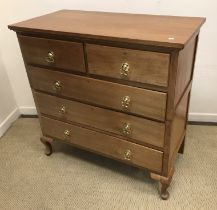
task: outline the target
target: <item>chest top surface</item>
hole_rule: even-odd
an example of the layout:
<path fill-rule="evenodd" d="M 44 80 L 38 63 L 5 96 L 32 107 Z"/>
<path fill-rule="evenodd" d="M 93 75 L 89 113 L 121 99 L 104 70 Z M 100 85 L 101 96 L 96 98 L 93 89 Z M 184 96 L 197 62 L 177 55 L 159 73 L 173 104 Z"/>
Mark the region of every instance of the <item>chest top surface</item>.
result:
<path fill-rule="evenodd" d="M 55 35 L 61 35 L 105 40 L 126 42 L 138 44 L 153 45 L 165 47 L 179 48 L 183 48 L 186 44 L 194 35 L 198 33 L 201 26 L 205 21 L 205 18 L 199 17 L 187 17 L 167 16 L 120 13 L 97 12 L 83 11 L 61 10 L 56 12 L 38 17 L 11 25 L 8 25 L 10 29 L 20 32 L 47 33 Z"/>

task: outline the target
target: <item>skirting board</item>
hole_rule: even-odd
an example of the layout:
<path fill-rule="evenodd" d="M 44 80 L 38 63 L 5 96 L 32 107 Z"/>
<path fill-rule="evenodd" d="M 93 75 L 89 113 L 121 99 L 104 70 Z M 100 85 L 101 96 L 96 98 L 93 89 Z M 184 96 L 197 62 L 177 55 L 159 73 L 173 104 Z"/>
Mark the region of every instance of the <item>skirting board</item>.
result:
<path fill-rule="evenodd" d="M 217 121 L 217 114 L 213 113 L 189 113 L 188 120 L 188 121 L 197 122 L 212 122 L 216 123 Z"/>
<path fill-rule="evenodd" d="M 3 135 L 15 120 L 19 118 L 20 115 L 24 115 L 26 116 L 31 115 L 29 116 L 37 115 L 37 112 L 35 107 L 21 107 L 19 108 L 15 108 L 6 118 L 0 125 L 0 137 L 3 136 Z M 192 122 L 212 122 L 216 123 L 217 121 L 217 114 L 207 113 L 189 113 L 189 118 L 188 120 Z"/>
<path fill-rule="evenodd" d="M 189 113 L 188 121 L 189 119 L 189 121 L 200 122 L 217 122 L 217 114 L 215 113 Z M 37 112 L 35 107 L 20 107 L 19 110 L 20 110 L 20 114 L 23 115 L 37 115 Z"/>
<path fill-rule="evenodd" d="M 19 107 L 19 111 L 21 115 L 37 115 L 37 112 L 35 107 Z"/>
<path fill-rule="evenodd" d="M 3 136 L 3 135 L 8 129 L 14 121 L 18 119 L 20 115 L 19 109 L 17 108 L 15 108 L 5 119 L 0 125 L 0 137 Z"/>

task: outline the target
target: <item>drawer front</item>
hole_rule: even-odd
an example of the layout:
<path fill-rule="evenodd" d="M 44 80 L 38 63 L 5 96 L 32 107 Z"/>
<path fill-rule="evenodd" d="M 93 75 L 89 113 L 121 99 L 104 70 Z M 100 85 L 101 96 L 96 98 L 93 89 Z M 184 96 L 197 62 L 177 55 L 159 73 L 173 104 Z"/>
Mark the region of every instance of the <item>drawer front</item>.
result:
<path fill-rule="evenodd" d="M 144 83 L 162 86 L 167 87 L 168 78 L 169 62 L 170 58 L 169 54 L 158 53 L 156 52 L 143 51 L 112 47 L 96 45 L 91 44 L 87 44 L 86 48 L 87 52 L 88 64 L 89 72 L 92 74 L 100 75 L 114 78 L 123 79 Z"/>
<path fill-rule="evenodd" d="M 49 66 L 68 70 L 76 71 L 85 72 L 84 55 L 83 48 L 83 44 L 81 43 L 67 41 L 39 38 L 23 36 L 18 36 L 19 41 L 22 51 L 25 62 L 29 64 L 33 64 L 45 66 Z"/>
<path fill-rule="evenodd" d="M 124 161 L 128 163 L 152 170 L 152 171 L 161 172 L 162 164 L 162 160 L 163 152 L 159 151 L 142 146 L 134 143 L 128 142 L 118 138 L 98 132 L 76 126 L 70 124 L 47 118 L 48 117 L 41 117 L 41 125 L 43 134 L 73 144 L 91 151 L 94 151 L 100 154 Z"/>
<path fill-rule="evenodd" d="M 140 115 L 152 118 L 161 120 L 163 121 L 165 117 L 166 101 L 166 95 L 165 93 L 127 86 L 104 81 L 80 76 L 66 73 L 48 70 L 43 69 L 35 67 L 30 67 L 29 71 L 29 75 L 31 82 L 32 87 L 35 89 L 44 91 L 55 94 L 59 96 L 63 96 L 82 101 L 126 112 Z"/>
<path fill-rule="evenodd" d="M 162 123 L 152 121 L 130 115 L 109 110 L 73 101 L 67 100 L 41 93 L 35 92 L 34 96 L 37 102 L 41 113 L 44 114 L 56 117 L 60 120 L 74 122 L 92 127 L 106 131 L 111 132 L 115 134 L 123 136 L 127 138 L 136 140 L 139 144 L 146 143 L 163 148 L 164 140 L 165 125 Z"/>

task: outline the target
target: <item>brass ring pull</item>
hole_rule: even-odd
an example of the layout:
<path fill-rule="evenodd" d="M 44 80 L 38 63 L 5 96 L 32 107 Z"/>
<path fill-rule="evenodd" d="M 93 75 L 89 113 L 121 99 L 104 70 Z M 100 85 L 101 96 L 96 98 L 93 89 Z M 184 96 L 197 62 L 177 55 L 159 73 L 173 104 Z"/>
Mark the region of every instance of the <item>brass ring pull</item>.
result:
<path fill-rule="evenodd" d="M 64 136 L 66 137 L 69 137 L 70 135 L 70 131 L 66 129 L 64 132 Z"/>
<path fill-rule="evenodd" d="M 62 105 L 59 111 L 59 113 L 64 114 L 66 113 L 66 107 L 63 105 Z"/>
<path fill-rule="evenodd" d="M 131 100 L 129 96 L 124 96 L 122 99 L 122 106 L 124 109 L 128 109 L 130 105 Z"/>
<path fill-rule="evenodd" d="M 61 86 L 61 82 L 59 81 L 55 81 L 54 84 L 54 88 L 56 91 L 60 91 L 62 87 Z"/>
<path fill-rule="evenodd" d="M 55 60 L 54 59 L 55 56 L 53 51 L 49 51 L 46 57 L 45 58 L 46 62 L 50 63 L 54 63 Z"/>
<path fill-rule="evenodd" d="M 130 160 L 132 159 L 132 154 L 131 150 L 127 149 L 124 153 L 124 159 L 129 161 Z"/>
<path fill-rule="evenodd" d="M 132 131 L 130 123 L 125 123 L 123 127 L 122 131 L 124 135 L 129 135 L 133 132 Z"/>
<path fill-rule="evenodd" d="M 129 74 L 129 71 L 130 67 L 128 63 L 126 63 L 126 62 L 122 64 L 120 73 L 122 76 L 126 76 L 126 78 Z"/>

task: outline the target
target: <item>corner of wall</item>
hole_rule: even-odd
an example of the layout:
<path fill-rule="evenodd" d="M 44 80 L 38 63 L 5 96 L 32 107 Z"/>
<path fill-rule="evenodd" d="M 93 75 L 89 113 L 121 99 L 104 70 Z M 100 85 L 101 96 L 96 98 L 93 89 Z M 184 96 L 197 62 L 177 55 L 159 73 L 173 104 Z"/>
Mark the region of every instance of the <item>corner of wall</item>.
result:
<path fill-rule="evenodd" d="M 23 115 L 37 115 L 37 112 L 36 107 L 28 107 L 20 106 L 19 109 L 20 114 Z"/>
<path fill-rule="evenodd" d="M 12 124 L 13 122 L 19 118 L 20 114 L 19 109 L 17 108 L 15 108 L 2 122 L 0 125 L 0 136 L 1 138 L 4 134 Z"/>

